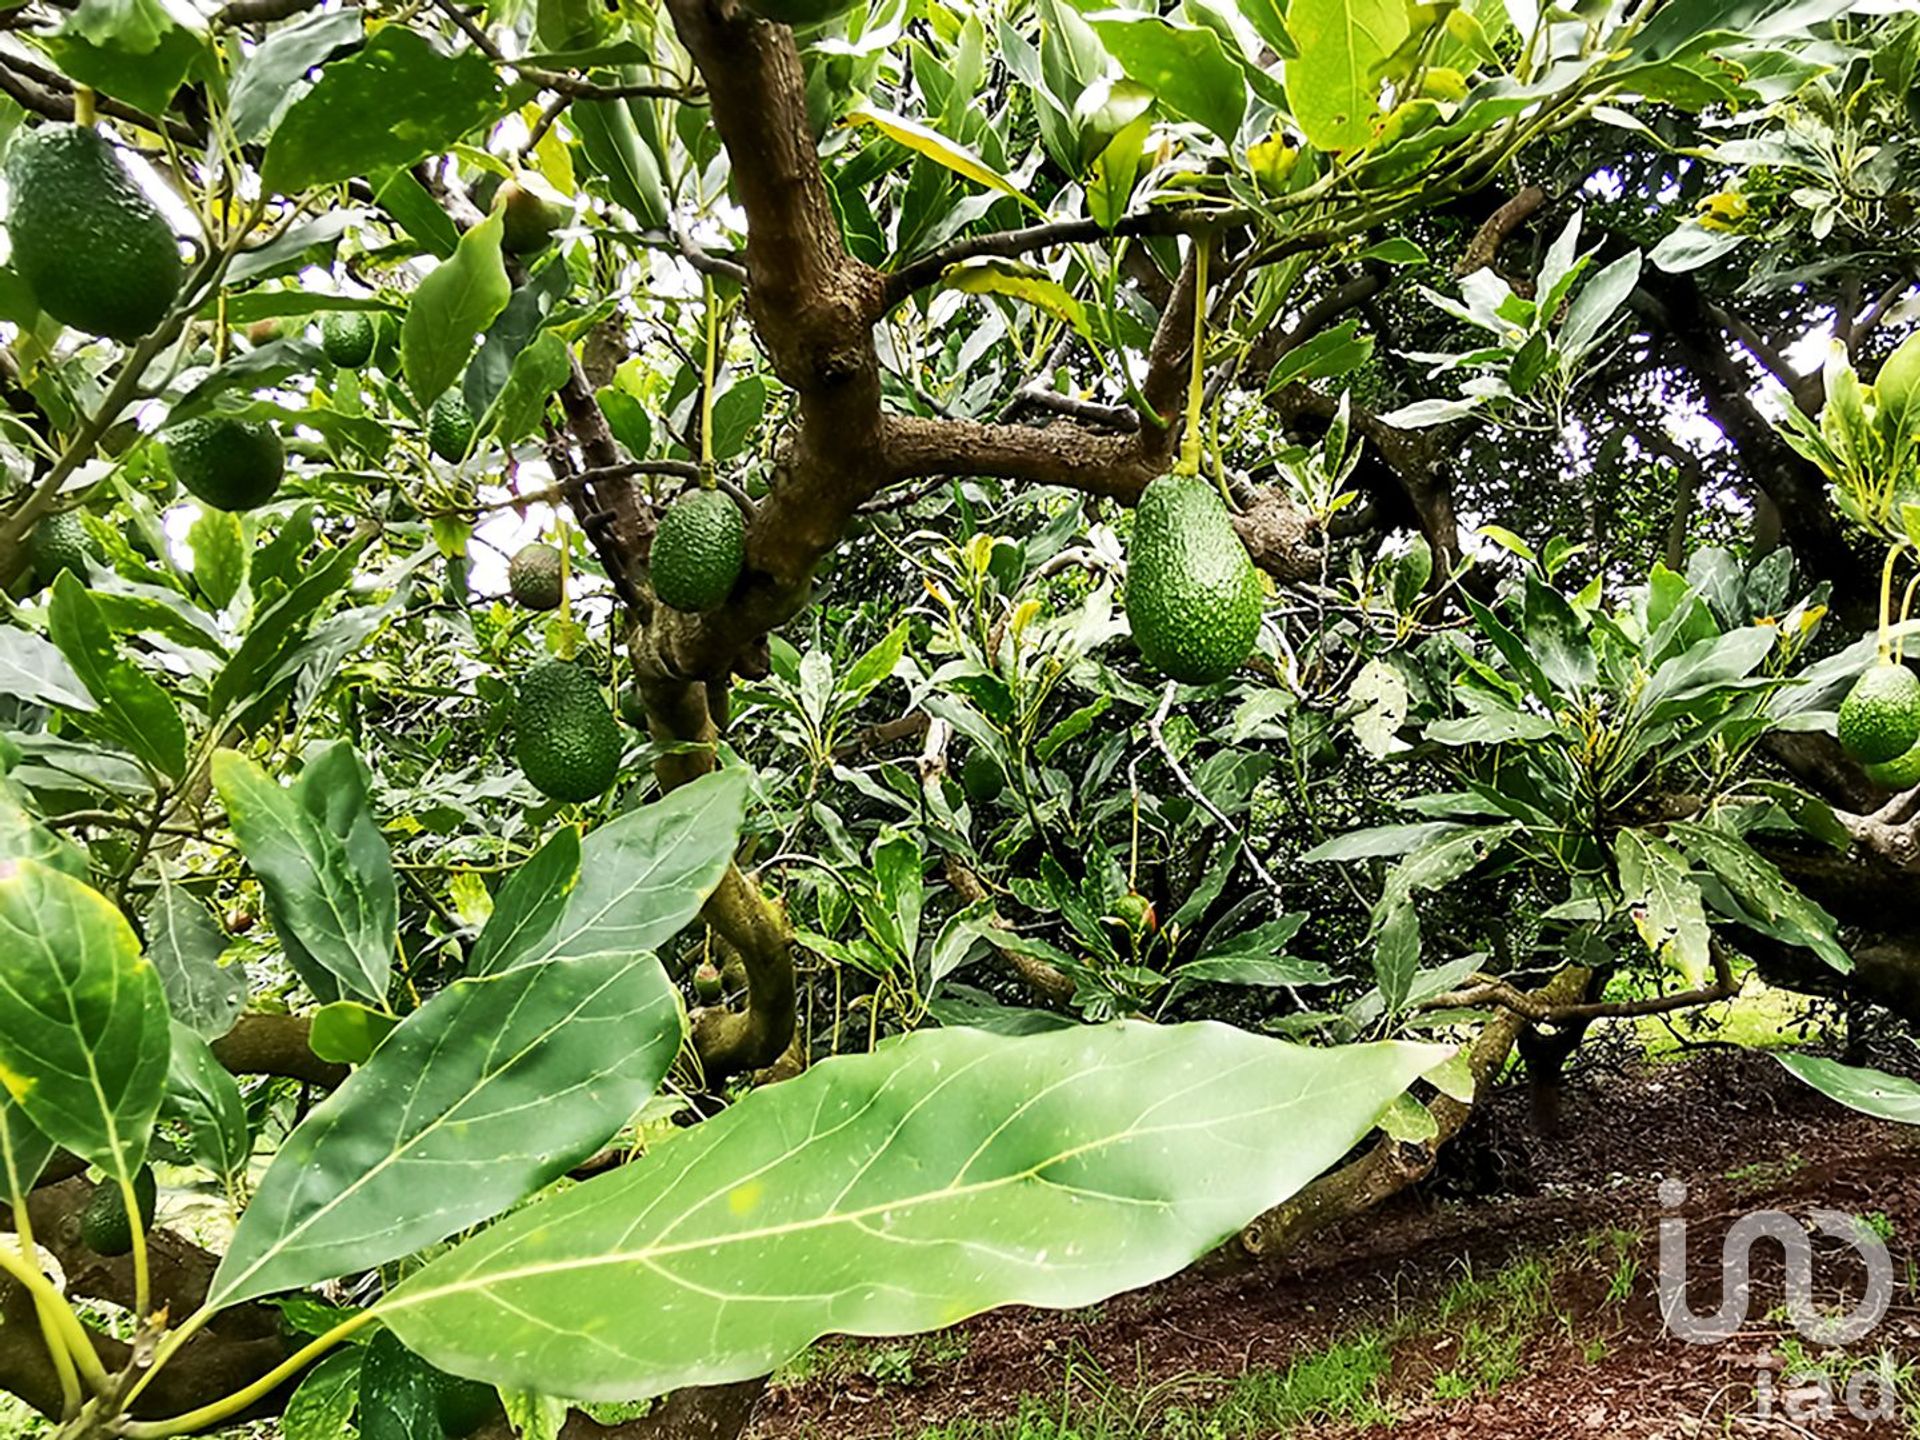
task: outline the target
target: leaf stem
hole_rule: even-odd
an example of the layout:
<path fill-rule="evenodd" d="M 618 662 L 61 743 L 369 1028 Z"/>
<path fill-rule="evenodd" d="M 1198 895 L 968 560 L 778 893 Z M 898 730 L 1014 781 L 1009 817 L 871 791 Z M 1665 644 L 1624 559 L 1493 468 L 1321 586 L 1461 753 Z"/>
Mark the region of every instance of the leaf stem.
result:
<path fill-rule="evenodd" d="M 375 1310 L 362 1310 L 302 1347 L 286 1360 L 246 1386 L 217 1401 L 164 1420 L 127 1423 L 120 1432 L 128 1440 L 161 1440 L 205 1429 L 247 1409 L 312 1362 L 376 1318 Z M 158 1357 L 149 1375 L 157 1371 L 162 1360 Z"/>
<path fill-rule="evenodd" d="M 0 1247 L 0 1271 L 9 1275 L 25 1288 L 34 1299 L 44 1305 L 65 1344 L 66 1351 L 92 1389 L 103 1392 L 109 1384 L 109 1378 L 82 1325 L 64 1297 L 38 1268 L 4 1247 Z"/>
<path fill-rule="evenodd" d="M 1185 476 L 1198 475 L 1202 446 L 1201 426 L 1205 385 L 1205 340 L 1208 282 L 1208 269 L 1212 238 L 1210 234 L 1202 233 L 1194 236 L 1194 313 L 1190 346 L 1190 367 L 1186 421 L 1176 473 Z"/>

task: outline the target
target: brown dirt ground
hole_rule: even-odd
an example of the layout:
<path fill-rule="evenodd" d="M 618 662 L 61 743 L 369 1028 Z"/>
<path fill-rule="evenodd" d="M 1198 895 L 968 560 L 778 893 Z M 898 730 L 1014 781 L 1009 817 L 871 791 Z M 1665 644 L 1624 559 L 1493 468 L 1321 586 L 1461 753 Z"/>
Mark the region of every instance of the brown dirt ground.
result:
<path fill-rule="evenodd" d="M 815 1367 L 813 1378 L 774 1382 L 749 1433 L 756 1440 L 912 1436 L 933 1423 L 1012 1416 L 1028 1396 L 1059 1396 L 1081 1376 L 1104 1376 L 1143 1400 L 1140 1433 L 1158 1436 L 1155 1395 L 1200 1408 L 1248 1372 L 1277 1371 L 1334 1343 L 1435 1305 L 1465 1275 L 1488 1276 L 1518 1258 L 1554 1255 L 1551 1314 L 1522 1348 L 1517 1373 L 1471 1399 L 1437 1400 L 1434 1380 L 1461 1359 L 1457 1326 L 1404 1325 L 1381 1397 L 1395 1417 L 1390 1427 L 1318 1426 L 1272 1433 L 1346 1438 L 1390 1432 L 1407 1440 L 1560 1440 L 1588 1435 L 1633 1440 L 1702 1436 L 1920 1437 L 1920 1416 L 1870 1424 L 1820 1417 L 1780 1370 L 1790 1328 L 1766 1317 L 1783 1296 L 1777 1248 L 1757 1250 L 1749 1325 L 1722 1346 L 1688 1346 L 1665 1335 L 1655 1297 L 1659 1181 L 1672 1175 L 1687 1182 L 1695 1309 L 1718 1304 L 1720 1242 L 1737 1216 L 1767 1206 L 1802 1215 L 1814 1207 L 1887 1217 L 1900 1285 L 1893 1309 L 1862 1348 L 1890 1346 L 1904 1361 L 1920 1361 L 1920 1302 L 1913 1271 L 1920 1228 L 1920 1136 L 1846 1112 L 1798 1084 L 1766 1056 L 1718 1050 L 1674 1064 L 1590 1071 L 1567 1086 L 1555 1139 L 1541 1138 L 1518 1089 L 1498 1094 L 1429 1183 L 1257 1273 L 1192 1272 L 1079 1313 L 1009 1309 L 978 1318 L 917 1355 L 907 1379 L 876 1380 L 853 1365 Z M 1864 1271 L 1844 1246 L 1816 1247 L 1822 1295 L 1839 1304 Z M 1624 1249 L 1639 1261 L 1628 1298 L 1608 1295 L 1619 1252 L 1589 1253 L 1579 1242 L 1613 1229 L 1633 1232 Z M 1772 1420 L 1758 1415 L 1754 1387 L 1764 1369 L 1777 1389 Z"/>

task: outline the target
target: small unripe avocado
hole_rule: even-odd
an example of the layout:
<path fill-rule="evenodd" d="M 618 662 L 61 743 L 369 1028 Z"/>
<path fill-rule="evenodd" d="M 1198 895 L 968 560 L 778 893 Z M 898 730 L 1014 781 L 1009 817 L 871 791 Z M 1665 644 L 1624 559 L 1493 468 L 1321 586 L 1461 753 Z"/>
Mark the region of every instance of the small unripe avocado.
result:
<path fill-rule="evenodd" d="M 664 604 L 688 614 L 712 610 L 728 598 L 738 580 L 744 564 L 745 526 L 740 510 L 730 498 L 718 490 L 698 489 L 681 494 L 662 514 L 651 548 L 651 574 L 656 595 Z"/>
<path fill-rule="evenodd" d="M 644 698 L 638 689 L 630 686 L 622 691 L 619 701 L 620 716 L 625 723 L 634 728 L 646 732 L 649 728 L 650 722 Z"/>
<path fill-rule="evenodd" d="M 1114 903 L 1114 916 L 1130 934 L 1137 937 L 1157 928 L 1157 918 L 1153 903 L 1145 896 L 1131 891 L 1118 897 Z"/>
<path fill-rule="evenodd" d="M 193 496 L 218 509 L 238 512 L 256 509 L 274 497 L 284 476 L 285 450 L 279 435 L 268 423 L 221 416 L 186 421 L 169 432 L 165 445 L 176 478 Z"/>
<path fill-rule="evenodd" d="M 1837 718 L 1837 734 L 1843 746 L 1853 758 L 1863 763 L 1882 764 L 1900 759 L 1920 740 L 1920 677 L 1902 664 L 1883 662 L 1863 672 L 1841 704 Z"/>
<path fill-rule="evenodd" d="M 357 311 L 330 311 L 324 315 L 320 323 L 322 351 L 331 363 L 343 369 L 356 370 L 368 363 L 374 349 L 375 337 L 373 322 L 366 313 Z"/>
<path fill-rule="evenodd" d="M 90 127 L 51 123 L 16 138 L 5 167 L 11 202 L 7 220 L 12 250 L 11 268 L 30 286 L 41 309 L 63 323 L 92 334 L 130 343 L 153 330 L 171 308 L 183 279 L 180 247 L 170 225 L 120 160 L 107 138 Z"/>
<path fill-rule="evenodd" d="M 493 204 L 501 213 L 503 222 L 502 247 L 507 254 L 522 255 L 537 253 L 549 244 L 553 235 L 572 216 L 569 207 L 517 181 L 508 181 L 500 186 Z"/>
<path fill-rule="evenodd" d="M 103 1180 L 95 1189 L 81 1216 L 81 1236 L 88 1248 L 101 1255 L 111 1257 L 127 1254 L 133 1247 L 132 1229 L 118 1182 L 109 1178 Z M 135 1174 L 133 1186 L 140 1213 L 143 1231 L 151 1228 L 157 1205 L 157 1185 L 151 1168 L 143 1165 Z"/>
<path fill-rule="evenodd" d="M 427 419 L 426 431 L 430 449 L 438 457 L 449 462 L 458 462 L 464 458 L 472 442 L 475 422 L 462 393 L 456 389 L 445 391 L 430 407 Z"/>
<path fill-rule="evenodd" d="M 1868 779 L 1881 788 L 1896 791 L 1904 791 L 1920 784 L 1920 742 L 1893 761 L 1865 764 L 1862 768 Z"/>
<path fill-rule="evenodd" d="M 703 960 L 694 971 L 693 982 L 695 997 L 700 1003 L 710 1005 L 718 1002 L 723 998 L 724 986 L 722 972 L 709 960 Z"/>
<path fill-rule="evenodd" d="M 623 749 L 622 733 L 594 678 L 579 665 L 554 659 L 532 668 L 520 682 L 514 717 L 516 757 L 529 782 L 552 799 L 578 803 L 597 798 L 611 786 L 617 774 Z"/>
<path fill-rule="evenodd" d="M 1218 492 L 1198 478 L 1170 475 L 1155 480 L 1144 490 L 1135 514 L 1124 605 L 1137 646 L 1149 663 L 1171 678 L 1190 684 L 1211 684 L 1232 676 L 1252 651 L 1261 623 L 1263 588 Z"/>
<path fill-rule="evenodd" d="M 50 585 L 61 571 L 72 571 L 83 583 L 88 577 L 93 543 L 78 512 L 68 511 L 41 517 L 27 537 L 27 551 L 36 581 L 42 585 Z"/>
<path fill-rule="evenodd" d="M 537 542 L 521 547 L 512 557 L 509 564 L 509 589 L 514 600 L 523 607 L 538 611 L 549 611 L 559 608 L 563 598 L 561 552 L 553 545 Z"/>
<path fill-rule="evenodd" d="M 968 756 L 962 768 L 962 787 L 969 800 L 977 804 L 989 804 L 998 799 L 1006 787 L 1006 775 L 998 761 L 984 749 L 974 749 Z"/>

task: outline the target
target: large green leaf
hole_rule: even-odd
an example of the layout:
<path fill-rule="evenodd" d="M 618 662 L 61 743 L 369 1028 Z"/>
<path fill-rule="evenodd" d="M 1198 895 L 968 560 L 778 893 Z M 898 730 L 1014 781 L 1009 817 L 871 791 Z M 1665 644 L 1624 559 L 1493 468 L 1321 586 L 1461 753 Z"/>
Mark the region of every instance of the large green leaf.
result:
<path fill-rule="evenodd" d="M 42 42 L 65 76 L 159 116 L 165 111 L 192 63 L 204 53 L 205 43 L 200 22 L 190 7 L 172 7 L 159 0 L 81 0 L 56 32 Z M 179 22 L 183 15 L 193 20 L 190 26 Z"/>
<path fill-rule="evenodd" d="M 473 947 L 468 967 L 473 974 L 484 974 L 504 967 L 529 947 L 537 944 L 556 927 L 579 875 L 582 849 L 578 828 L 566 825 L 508 878 L 494 898 L 492 912 Z"/>
<path fill-rule="evenodd" d="M 179 709 L 155 680 L 121 654 L 108 624 L 83 584 L 69 571 L 63 571 L 54 584 L 47 617 L 50 637 L 73 668 L 99 708 L 81 718 L 83 728 L 127 750 L 159 774 L 178 780 L 186 766 L 186 731 Z"/>
<path fill-rule="evenodd" d="M 150 956 L 161 978 L 172 1018 L 190 1027 L 207 1040 L 217 1039 L 230 1030 L 246 1000 L 245 970 L 241 965 L 222 966 L 219 961 L 226 947 L 226 937 L 202 901 L 163 874 L 146 917 Z"/>
<path fill-rule="evenodd" d="M 1803 1054 L 1783 1054 L 1776 1057 L 1782 1065 L 1802 1081 L 1845 1106 L 1874 1117 L 1898 1123 L 1920 1126 L 1920 1082 L 1868 1068 L 1848 1066 L 1831 1060 Z"/>
<path fill-rule="evenodd" d="M 633 1163 L 510 1218 L 409 1278 L 379 1307 L 389 1326 L 437 1366 L 495 1382 L 588 1398 L 622 1398 L 766 1373 L 821 1334 L 889 1335 L 945 1326 L 996 1305 L 1082 1306 L 1173 1273 L 1339 1159 L 1414 1078 L 1440 1061 L 1446 1050 L 1389 1043 L 1313 1051 L 1210 1022 L 1166 1027 L 1130 1022 L 1013 1038 L 966 1028 L 914 1033 L 867 1055 L 829 1060 L 797 1079 L 755 1091 L 731 1109 Z"/>
<path fill-rule="evenodd" d="M 214 1280 L 209 1303 L 223 1305 L 386 1263 L 499 1213 L 584 1159 L 624 1125 L 652 1093 L 680 1048 L 681 1024 L 678 996 L 651 954 L 630 952 L 559 960 L 454 983 L 405 1020 L 337 1091 L 313 1111 L 283 1146 L 240 1224 Z"/>
<path fill-rule="evenodd" d="M 13 1102 L 4 1088 L 0 1086 L 0 1196 L 16 1198 L 25 1196 L 32 1188 L 56 1148 L 53 1143 L 32 1124 L 18 1105 Z"/>
<path fill-rule="evenodd" d="M 0 629 L 0 692 L 29 704 L 57 706 L 88 713 L 97 708 L 78 676 L 57 647 L 33 632 L 11 627 Z"/>
<path fill-rule="evenodd" d="M 1834 917 L 1786 880 L 1778 868 L 1743 841 L 1707 824 L 1673 821 L 1667 831 L 1695 862 L 1705 865 L 1724 886 L 1740 920 L 1763 933 L 1811 949 L 1837 971 L 1850 974 L 1855 963 L 1837 938 Z"/>
<path fill-rule="evenodd" d="M 0 860 L 0 1082 L 43 1135 L 116 1176 L 130 1179 L 142 1158 L 162 1094 L 169 1053 L 169 1021 L 158 975 L 142 956 L 136 935 L 116 907 L 84 883 L 31 860 Z"/>
<path fill-rule="evenodd" d="M 294 24 L 278 27 L 238 62 L 230 92 L 228 117 L 239 140 L 254 143 L 267 135 L 295 101 L 312 89 L 306 75 L 344 51 L 359 44 L 363 36 L 363 12 L 356 7 L 310 16 Z"/>
<path fill-rule="evenodd" d="M 402 365 L 409 389 L 423 407 L 438 398 L 457 378 L 473 352 L 479 336 L 507 304 L 512 292 L 501 254 L 503 219 L 496 213 L 463 235 L 454 254 L 422 281 L 411 299 L 401 332 Z"/>
<path fill-rule="evenodd" d="M 1381 85 L 1377 69 L 1408 35 L 1408 7 L 1403 0 L 1292 0 L 1286 11 L 1286 25 L 1300 53 L 1285 64 L 1286 87 L 1295 118 L 1315 148 L 1346 151 L 1364 145 L 1370 137 Z"/>
<path fill-rule="evenodd" d="M 270 189 L 289 196 L 311 187 L 389 171 L 446 149 L 472 129 L 495 117 L 503 107 L 503 91 L 491 63 L 475 49 L 465 47 L 452 56 L 440 52 L 420 33 L 401 24 L 383 27 L 360 51 L 327 64 L 311 90 L 291 104 L 275 129 L 262 165 L 262 182 Z M 404 108 L 396 120 L 396 104 Z"/>
<path fill-rule="evenodd" d="M 731 859 L 743 815 L 750 776 L 743 767 L 711 773 L 595 831 L 581 846 L 577 875 L 561 906 L 516 884 L 511 904 L 500 903 L 476 947 L 472 969 L 478 974 L 563 957 L 637 953 L 655 949 L 688 924 L 720 882 Z M 550 859 L 545 850 L 530 863 L 563 884 L 565 852 Z"/>
<path fill-rule="evenodd" d="M 364 545 L 355 542 L 331 552 L 318 562 L 307 567 L 286 592 L 254 616 L 242 641 L 210 686 L 208 705 L 212 714 L 225 719 L 231 707 L 239 707 L 241 717 L 277 692 L 282 673 L 314 616 L 348 584 Z M 256 588 L 265 582 L 269 547 L 262 547 L 251 560 Z"/>
<path fill-rule="evenodd" d="M 396 941 L 398 902 L 390 853 L 370 810 L 366 772 L 349 744 L 338 741 L 314 751 L 292 787 L 282 788 L 252 761 L 232 750 L 216 753 L 212 775 L 241 848 L 261 884 L 272 923 L 294 969 L 321 1000 L 335 1000 L 346 990 L 383 1005 Z"/>
<path fill-rule="evenodd" d="M 1852 9 L 1851 0 L 1673 0 L 1662 6 L 1636 35 L 1631 53 L 1633 61 L 1641 63 L 1666 60 L 1700 50 L 1716 36 L 1738 36 L 1744 39 L 1760 39 L 1792 34 Z"/>
<path fill-rule="evenodd" d="M 219 1062 L 200 1033 L 175 1020 L 171 1032 L 171 1054 L 163 1113 L 188 1125 L 193 1159 L 223 1181 L 242 1175 L 250 1158 L 251 1146 L 246 1108 L 234 1077 Z"/>
<path fill-rule="evenodd" d="M 618 100 L 579 101 L 568 108 L 568 122 L 578 137 L 583 158 L 605 180 L 609 195 L 646 229 L 664 229 L 670 208 L 657 157 L 641 138 L 628 108 Z"/>
<path fill-rule="evenodd" d="M 1088 23 L 1129 77 L 1153 92 L 1168 109 L 1205 126 L 1229 145 L 1235 140 L 1244 114 L 1247 90 L 1244 72 L 1228 55 L 1213 29 L 1179 24 L 1155 15 L 1117 9 L 1088 17 Z"/>
<path fill-rule="evenodd" d="M 1617 833 L 1614 847 L 1622 891 L 1634 923 L 1652 953 L 1695 985 L 1705 977 L 1709 962 L 1709 929 L 1700 890 L 1691 878 L 1688 863 L 1670 844 L 1630 827 Z"/>
<path fill-rule="evenodd" d="M 25 859 L 34 860 L 83 881 L 88 877 L 89 865 L 85 852 L 43 824 L 25 808 L 9 783 L 0 776 L 0 859 Z"/>

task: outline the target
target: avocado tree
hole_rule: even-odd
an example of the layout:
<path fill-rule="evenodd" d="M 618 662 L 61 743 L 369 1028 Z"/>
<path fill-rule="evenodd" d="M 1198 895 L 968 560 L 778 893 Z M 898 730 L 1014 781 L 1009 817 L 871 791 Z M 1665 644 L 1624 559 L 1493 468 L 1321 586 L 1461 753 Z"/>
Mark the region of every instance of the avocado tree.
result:
<path fill-rule="evenodd" d="M 191 1434 L 274 1413 L 291 1440 L 344 1434 L 596 1433 L 570 1406 L 665 1396 L 631 1432 L 736 1430 L 761 1376 L 820 1334 L 925 1330 L 1003 1303 L 1078 1305 L 1167 1274 L 1227 1240 L 1262 1255 L 1423 1175 L 1513 1049 L 1540 1063 L 1594 1018 L 1695 1009 L 1731 994 L 1745 965 L 1912 1015 L 1920 968 L 1896 907 L 1835 901 L 1910 882 L 1913 791 L 1878 809 L 1920 730 L 1893 605 L 1914 425 L 1889 360 L 1915 260 L 1905 124 L 1920 23 L 1816 0 L 1541 6 L 1328 0 L 1228 5 L 646 3 L 369 7 L 235 0 L 209 15 L 129 0 L 28 1 L 0 33 L 9 259 L 0 277 L 9 490 L 0 499 L 0 1150 L 13 1240 L 0 1242 L 0 1383 L 75 1439 Z M 1780 356 L 1820 323 L 1836 349 L 1820 386 Z M 1891 551 L 1873 637 L 1860 555 Z M 1485 886 L 1526 898 L 1524 928 L 1489 923 Z"/>

